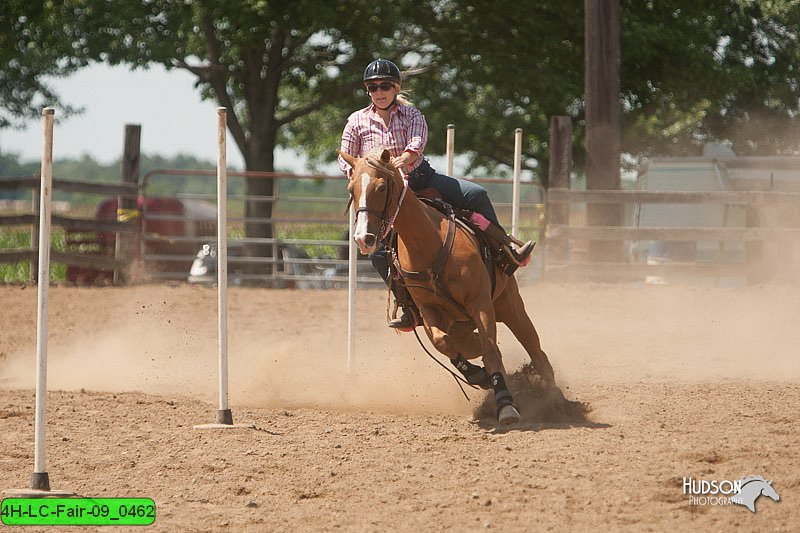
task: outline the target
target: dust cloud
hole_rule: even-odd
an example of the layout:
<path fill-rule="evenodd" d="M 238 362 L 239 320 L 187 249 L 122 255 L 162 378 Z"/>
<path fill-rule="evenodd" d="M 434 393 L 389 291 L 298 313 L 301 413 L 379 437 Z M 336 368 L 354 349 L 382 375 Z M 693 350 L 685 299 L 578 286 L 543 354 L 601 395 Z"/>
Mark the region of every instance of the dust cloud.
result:
<path fill-rule="evenodd" d="M 702 383 L 708 381 L 744 380 L 800 382 L 800 289 L 792 286 L 708 287 L 541 283 L 522 289 L 526 305 L 567 396 L 580 394 L 581 384 L 659 382 Z M 398 334 L 385 327 L 386 292 L 379 290 L 358 291 L 355 354 L 348 372 L 347 347 L 347 291 L 299 291 L 232 288 L 230 292 L 228 321 L 229 395 L 231 405 L 411 413 L 470 414 L 484 393 L 467 389 L 471 401 L 466 401 L 452 377 L 428 358 L 412 334 Z M 165 396 L 188 396 L 215 403 L 218 397 L 218 362 L 216 290 L 201 287 L 144 285 L 126 288 L 52 288 L 49 308 L 48 387 L 53 390 L 137 391 Z M 36 290 L 2 287 L 3 308 L 0 328 L 0 388 L 34 388 Z M 528 356 L 506 328 L 500 325 L 499 342 L 508 370 L 521 367 Z"/>

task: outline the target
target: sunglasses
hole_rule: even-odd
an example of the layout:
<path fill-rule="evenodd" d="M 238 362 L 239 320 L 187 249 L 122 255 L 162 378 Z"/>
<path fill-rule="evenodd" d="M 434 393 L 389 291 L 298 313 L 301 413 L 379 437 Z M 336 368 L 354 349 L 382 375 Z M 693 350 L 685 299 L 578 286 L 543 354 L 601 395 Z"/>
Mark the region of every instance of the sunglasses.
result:
<path fill-rule="evenodd" d="M 384 92 L 388 91 L 394 87 L 394 84 L 389 82 L 383 82 L 379 84 L 373 83 L 367 84 L 367 88 L 368 92 L 373 93 L 379 90 Z"/>

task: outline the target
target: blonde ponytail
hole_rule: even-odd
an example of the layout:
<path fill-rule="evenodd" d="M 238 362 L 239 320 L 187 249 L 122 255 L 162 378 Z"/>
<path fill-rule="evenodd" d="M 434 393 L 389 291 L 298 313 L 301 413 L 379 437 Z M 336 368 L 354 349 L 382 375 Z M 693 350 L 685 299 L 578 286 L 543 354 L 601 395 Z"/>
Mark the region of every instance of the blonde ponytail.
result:
<path fill-rule="evenodd" d="M 398 91 L 398 93 L 396 97 L 397 103 L 404 106 L 413 107 L 413 103 L 410 99 L 410 90 L 403 90 L 399 83 L 395 83 L 395 86 Z"/>

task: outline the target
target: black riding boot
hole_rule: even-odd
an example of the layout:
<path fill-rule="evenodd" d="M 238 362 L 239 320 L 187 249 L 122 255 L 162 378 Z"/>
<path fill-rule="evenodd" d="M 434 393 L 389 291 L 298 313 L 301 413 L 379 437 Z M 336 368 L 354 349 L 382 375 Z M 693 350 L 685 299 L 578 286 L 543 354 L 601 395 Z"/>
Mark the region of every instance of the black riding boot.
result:
<path fill-rule="evenodd" d="M 421 323 L 420 313 L 410 294 L 403 284 L 394 283 L 392 287 L 392 291 L 395 297 L 395 302 L 403 311 L 400 317 L 389 320 L 388 327 L 395 329 L 406 330 L 410 330 L 422 324 Z"/>
<path fill-rule="evenodd" d="M 529 261 L 535 245 L 535 241 L 528 241 L 524 243 L 507 234 L 503 228 L 490 222 L 483 232 L 493 249 L 502 251 L 511 261 L 512 268 L 508 269 L 506 273 L 510 275 L 518 267 L 527 265 Z"/>

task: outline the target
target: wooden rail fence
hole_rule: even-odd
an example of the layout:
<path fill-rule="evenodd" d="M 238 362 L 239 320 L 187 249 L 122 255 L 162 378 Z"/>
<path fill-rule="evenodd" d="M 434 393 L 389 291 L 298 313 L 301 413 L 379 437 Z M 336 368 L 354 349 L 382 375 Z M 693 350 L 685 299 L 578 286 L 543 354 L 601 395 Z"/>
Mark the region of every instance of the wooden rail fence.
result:
<path fill-rule="evenodd" d="M 715 204 L 725 206 L 739 206 L 756 215 L 747 219 L 758 221 L 763 217 L 757 216 L 769 210 L 800 213 L 800 193 L 772 191 L 666 191 L 614 190 L 593 191 L 552 188 L 547 191 L 544 272 L 549 279 L 633 279 L 647 275 L 711 273 L 715 276 L 744 276 L 750 281 L 762 281 L 779 273 L 797 272 L 800 268 L 794 249 L 800 249 L 800 226 L 795 219 L 769 224 L 749 224 L 743 227 L 651 226 L 579 226 L 570 224 L 568 212 L 570 204 L 580 203 L 591 204 Z M 628 256 L 613 262 L 593 262 L 582 260 L 563 252 L 579 241 L 709 241 L 745 243 L 748 248 L 745 261 L 734 263 L 722 261 L 676 261 L 645 263 Z M 763 253 L 765 246 L 778 247 L 789 261 L 777 261 Z"/>
<path fill-rule="evenodd" d="M 0 192 L 24 190 L 28 189 L 32 191 L 31 211 L 24 213 L 0 214 L 0 227 L 32 226 L 32 247 L 0 250 L 0 263 L 31 261 L 31 272 L 33 277 L 37 269 L 33 267 L 38 258 L 38 213 L 40 180 L 38 176 L 25 176 L 21 177 L 0 177 Z M 67 231 L 80 232 L 127 234 L 135 234 L 137 230 L 136 220 L 128 221 L 90 219 L 54 214 L 51 217 L 52 225 L 60 227 Z M 102 183 L 79 180 L 53 179 L 53 191 L 84 193 L 105 197 L 114 196 L 136 200 L 138 189 L 137 184 L 121 183 Z M 109 271 L 117 271 L 126 267 L 133 258 L 127 257 L 108 256 L 77 252 L 60 252 L 53 250 L 50 257 L 53 262 L 84 268 Z"/>

